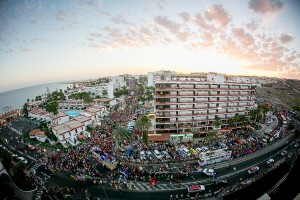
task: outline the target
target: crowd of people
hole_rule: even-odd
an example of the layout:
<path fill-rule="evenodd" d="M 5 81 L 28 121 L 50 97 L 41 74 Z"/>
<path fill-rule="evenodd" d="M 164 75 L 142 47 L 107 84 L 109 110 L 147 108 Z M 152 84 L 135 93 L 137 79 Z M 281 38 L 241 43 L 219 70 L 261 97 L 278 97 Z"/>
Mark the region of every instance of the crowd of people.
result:
<path fill-rule="evenodd" d="M 210 140 L 195 141 L 177 145 L 175 146 L 165 142 L 149 142 L 147 146 L 142 143 L 138 140 L 132 141 L 118 141 L 118 148 L 114 149 L 116 142 L 113 137 L 113 129 L 117 126 L 122 126 L 126 127 L 127 123 L 135 116 L 136 112 L 132 105 L 138 101 L 126 98 L 124 102 L 120 102 L 118 106 L 110 111 L 109 115 L 101 121 L 101 125 L 96 127 L 93 131 L 90 138 L 85 138 L 81 145 L 70 149 L 58 152 L 50 157 L 46 157 L 39 161 L 44 167 L 53 172 L 57 170 L 67 172 L 75 181 L 89 182 L 95 184 L 105 184 L 117 188 L 121 188 L 132 189 L 132 181 L 146 181 L 150 183 L 152 180 L 159 181 L 164 181 L 172 183 L 180 183 L 186 176 L 193 180 L 195 171 L 199 171 L 200 166 L 192 165 L 184 161 L 193 161 L 197 162 L 198 158 L 197 154 L 183 158 L 179 156 L 171 158 L 165 158 L 152 160 L 148 159 L 144 160 L 123 155 L 127 148 L 132 147 L 137 151 L 160 150 L 164 150 L 168 152 L 172 150 L 176 150 L 182 146 L 195 149 L 205 145 L 209 151 L 218 148 L 226 148 L 232 152 L 232 159 L 240 157 L 254 152 L 264 147 L 260 142 L 252 137 L 250 130 L 238 130 L 241 132 L 232 132 L 224 134 L 224 138 L 219 138 L 219 141 L 208 141 Z M 100 149 L 112 160 L 118 161 L 116 167 L 111 170 L 105 170 L 105 173 L 100 172 L 98 166 L 99 162 L 93 158 L 91 151 L 92 146 Z M 171 163 L 182 162 L 184 163 L 178 167 L 171 166 Z M 159 165 L 150 165 L 145 167 L 147 163 L 154 163 Z"/>

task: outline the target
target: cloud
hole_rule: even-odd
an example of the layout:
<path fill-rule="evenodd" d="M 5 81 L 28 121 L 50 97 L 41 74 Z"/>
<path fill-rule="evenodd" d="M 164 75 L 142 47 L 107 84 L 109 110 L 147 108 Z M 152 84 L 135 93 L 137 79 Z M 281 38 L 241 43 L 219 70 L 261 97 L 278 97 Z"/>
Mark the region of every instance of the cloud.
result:
<path fill-rule="evenodd" d="M 123 36 L 122 35 L 122 34 L 120 30 L 121 29 L 116 28 L 112 28 L 108 26 L 106 26 L 102 29 L 107 33 L 108 33 L 108 35 L 115 38 Z"/>
<path fill-rule="evenodd" d="M 243 28 L 233 28 L 232 31 L 233 34 L 238 41 L 245 47 L 249 46 L 253 44 L 254 44 L 254 39 L 252 35 L 248 33 L 245 32 Z"/>
<path fill-rule="evenodd" d="M 179 13 L 179 15 L 183 20 L 185 22 L 189 22 L 190 21 L 190 17 L 189 13 L 185 12 L 181 12 L 183 13 Z"/>
<path fill-rule="evenodd" d="M 164 11 L 166 6 L 167 6 L 167 1 L 165 0 L 155 0 L 155 3 L 160 10 L 163 11 Z"/>
<path fill-rule="evenodd" d="M 31 48 L 20 46 L 19 49 L 24 52 L 31 52 L 33 50 Z"/>
<path fill-rule="evenodd" d="M 82 7 L 96 9 L 96 10 L 100 10 L 100 9 L 102 5 L 102 4 L 101 0 L 89 0 L 81 1 L 83 0 L 78 0 L 76 1 L 78 5 Z"/>
<path fill-rule="evenodd" d="M 133 24 L 124 19 L 125 18 L 121 15 L 118 15 L 113 17 L 112 16 L 111 21 L 112 21 L 116 23 L 117 24 L 134 25 Z"/>
<path fill-rule="evenodd" d="M 226 27 L 231 20 L 231 18 L 228 13 L 222 6 L 223 5 L 213 5 L 213 6 L 207 9 L 204 15 L 205 15 L 205 18 L 209 21 L 213 21 L 219 25 L 219 26 L 223 28 Z"/>
<path fill-rule="evenodd" d="M 246 24 L 246 26 L 249 30 L 254 31 L 256 31 L 258 27 L 258 22 L 255 20 L 253 18 L 251 22 Z"/>
<path fill-rule="evenodd" d="M 180 28 L 180 24 L 177 23 L 170 20 L 169 20 L 167 16 L 158 16 L 154 18 L 154 21 L 159 25 L 164 27 L 169 30 L 169 31 L 173 33 L 177 33 L 178 32 Z"/>
<path fill-rule="evenodd" d="M 285 33 L 281 34 L 281 36 L 279 38 L 280 41 L 284 44 L 286 44 L 292 41 L 293 39 L 293 38 L 290 34 L 286 34 Z"/>
<path fill-rule="evenodd" d="M 33 25 L 37 24 L 38 21 L 36 20 L 30 20 L 30 24 Z"/>
<path fill-rule="evenodd" d="M 58 10 L 56 13 L 55 17 L 57 21 L 65 21 L 67 17 L 67 16 L 66 12 L 62 10 Z"/>
<path fill-rule="evenodd" d="M 178 39 L 182 41 L 186 41 L 188 39 L 189 35 L 189 31 L 188 29 L 184 31 L 180 31 L 181 27 L 182 26 L 178 23 L 174 22 L 170 20 L 169 20 L 167 16 L 158 16 L 154 18 L 154 20 L 158 25 L 163 27 L 170 31 L 171 33 L 175 34 Z"/>
<path fill-rule="evenodd" d="M 297 58 L 294 56 L 289 56 L 285 58 L 286 63 L 287 62 L 291 62 L 295 60 Z"/>
<path fill-rule="evenodd" d="M 251 9 L 256 12 L 260 14 L 271 13 L 277 12 L 281 10 L 283 6 L 283 3 L 279 0 L 250 0 L 248 4 L 249 9 Z"/>
<path fill-rule="evenodd" d="M 203 29 L 209 29 L 210 27 L 209 23 L 208 25 L 207 23 L 200 13 L 197 13 L 193 21 L 194 21 L 195 24 L 199 27 Z"/>

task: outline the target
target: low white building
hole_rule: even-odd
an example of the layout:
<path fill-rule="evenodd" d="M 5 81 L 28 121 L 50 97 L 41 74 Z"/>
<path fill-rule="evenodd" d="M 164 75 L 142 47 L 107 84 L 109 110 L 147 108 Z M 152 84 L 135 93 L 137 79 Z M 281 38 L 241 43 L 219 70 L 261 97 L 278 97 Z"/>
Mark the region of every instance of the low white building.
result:
<path fill-rule="evenodd" d="M 52 127 L 52 130 L 55 135 L 58 139 L 60 143 L 64 146 L 66 146 L 66 143 L 68 143 L 74 146 L 80 143 L 77 139 L 77 136 L 82 132 L 86 130 L 86 128 L 84 124 L 79 122 L 75 120 L 71 120 L 73 121 L 70 121 L 60 125 Z"/>
<path fill-rule="evenodd" d="M 102 117 L 106 114 L 107 110 L 105 106 L 100 106 L 100 105 L 98 106 L 94 105 L 96 106 L 91 106 L 91 107 L 83 111 L 82 111 L 81 115 L 83 115 L 87 117 L 92 117 L 90 118 L 94 121 L 98 121 L 98 119 Z"/>
<path fill-rule="evenodd" d="M 58 114 L 52 117 L 52 125 L 59 125 L 67 122 L 70 121 L 70 117 L 66 114 L 62 112 L 59 112 Z"/>
<path fill-rule="evenodd" d="M 28 116 L 37 120 L 45 121 L 47 122 L 51 122 L 51 114 L 44 110 L 45 109 L 37 108 L 33 108 L 28 112 Z"/>
<path fill-rule="evenodd" d="M 79 115 L 79 116 L 73 118 L 73 120 L 75 120 L 85 125 L 86 128 L 89 124 L 92 124 L 93 120 L 89 117 L 83 115 Z"/>
<path fill-rule="evenodd" d="M 77 100 L 69 99 L 67 100 L 63 100 L 59 101 L 59 108 L 64 109 L 80 109 L 88 106 L 89 105 L 82 100 Z"/>
<path fill-rule="evenodd" d="M 104 91 L 108 92 L 108 85 L 110 84 L 106 83 L 101 83 L 97 85 L 87 86 L 82 87 L 82 90 L 80 91 L 89 92 L 91 93 L 93 97 L 100 96 L 102 96 L 103 98 L 104 94 L 103 96 Z M 104 95 L 106 96 L 108 95 Z"/>
<path fill-rule="evenodd" d="M 29 136 L 31 139 L 35 139 L 34 138 L 41 142 L 45 142 L 48 138 L 45 133 L 46 132 L 39 130 L 41 129 L 35 129 L 29 132 Z"/>

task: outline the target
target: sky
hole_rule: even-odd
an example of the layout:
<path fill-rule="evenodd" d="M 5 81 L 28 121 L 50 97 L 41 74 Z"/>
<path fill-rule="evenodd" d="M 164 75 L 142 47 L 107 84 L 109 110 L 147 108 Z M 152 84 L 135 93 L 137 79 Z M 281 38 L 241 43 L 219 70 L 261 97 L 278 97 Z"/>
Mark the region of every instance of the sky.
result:
<path fill-rule="evenodd" d="M 300 1 L 294 0 L 196 0 L 88 0 L 50 0 L 0 0 L 0 92 L 37 84 L 74 80 L 93 79 L 108 76 L 114 76 L 127 73 L 132 74 L 146 74 L 151 71 L 170 70 L 183 73 L 198 72 L 215 72 L 238 75 L 254 75 L 296 79 L 300 79 L 300 31 L 298 19 L 300 19 Z"/>

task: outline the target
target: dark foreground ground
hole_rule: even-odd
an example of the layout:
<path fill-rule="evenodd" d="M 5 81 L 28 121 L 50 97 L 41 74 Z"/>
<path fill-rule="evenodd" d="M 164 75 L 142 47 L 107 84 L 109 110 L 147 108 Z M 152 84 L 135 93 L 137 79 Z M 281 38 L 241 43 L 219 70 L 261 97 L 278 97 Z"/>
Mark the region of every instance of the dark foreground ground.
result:
<path fill-rule="evenodd" d="M 263 178 L 247 187 L 227 196 L 223 197 L 224 200 L 254 200 L 260 197 L 274 185 L 288 172 L 290 168 L 288 162 L 287 162 L 282 165 L 267 175 Z M 271 200 L 293 200 L 300 192 L 299 179 L 300 181 L 300 155 L 298 158 L 294 166 L 286 179 L 280 186 L 277 190 L 270 194 Z"/>

